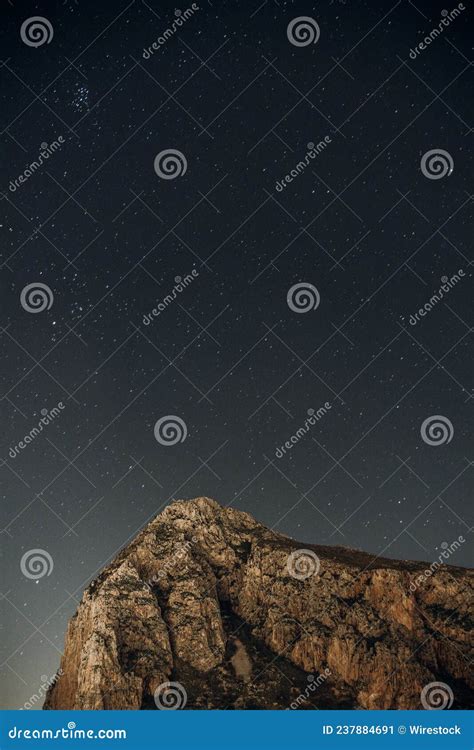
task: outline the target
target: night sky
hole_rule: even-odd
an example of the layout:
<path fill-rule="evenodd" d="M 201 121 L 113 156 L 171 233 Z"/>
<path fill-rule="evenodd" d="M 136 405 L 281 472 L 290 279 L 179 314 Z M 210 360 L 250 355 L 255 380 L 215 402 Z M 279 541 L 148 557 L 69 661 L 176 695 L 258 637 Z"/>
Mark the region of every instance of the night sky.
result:
<path fill-rule="evenodd" d="M 190 7 L 148 0 L 27 2 L 4 0 L 1 11 L 0 218 L 2 297 L 2 552 L 2 618 L 7 627 L 1 645 L 1 707 L 20 708 L 58 668 L 66 625 L 90 579 L 172 499 L 205 495 L 249 513 L 268 526 L 304 542 L 345 545 L 400 559 L 436 560 L 446 543 L 469 538 L 471 373 L 469 301 L 472 297 L 470 254 L 470 130 L 469 9 L 462 11 L 423 51 L 410 53 L 454 6 L 426 0 L 387 2 L 204 1 L 165 39 L 161 35 Z M 289 38 L 288 25 L 301 16 L 310 16 L 310 39 Z M 33 16 L 47 18 L 39 36 L 28 40 L 23 23 Z M 28 553 L 39 548 L 49 575 L 28 570 Z M 417 320 L 412 318 L 453 274 L 446 294 Z M 54 408 L 55 416 L 27 445 L 22 439 Z M 326 413 L 291 443 L 291 437 L 327 402 Z M 449 559 L 452 564 L 470 565 L 467 542 Z M 161 417 L 174 417 L 178 432 L 155 428 Z M 432 416 L 442 429 L 424 437 L 420 428 Z M 53 152 L 25 177 L 46 143 Z M 298 170 L 312 143 L 326 144 Z M 179 153 L 164 161 L 156 156 L 169 149 Z M 295 298 L 297 284 L 309 291 Z"/>

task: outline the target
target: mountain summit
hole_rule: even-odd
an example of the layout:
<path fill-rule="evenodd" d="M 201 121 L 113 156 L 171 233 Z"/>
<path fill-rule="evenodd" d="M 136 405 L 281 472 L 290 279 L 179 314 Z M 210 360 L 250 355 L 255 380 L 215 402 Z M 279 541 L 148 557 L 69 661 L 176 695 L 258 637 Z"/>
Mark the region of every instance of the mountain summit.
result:
<path fill-rule="evenodd" d="M 387 560 L 346 548 L 302 545 L 263 526 L 249 515 L 203 498 L 174 502 L 145 527 L 89 585 L 68 627 L 61 669 L 46 698 L 44 709 L 154 709 L 158 708 L 271 709 L 353 708 L 376 709 L 463 708 L 469 705 L 469 612 L 473 599 L 473 573 L 451 566 Z"/>

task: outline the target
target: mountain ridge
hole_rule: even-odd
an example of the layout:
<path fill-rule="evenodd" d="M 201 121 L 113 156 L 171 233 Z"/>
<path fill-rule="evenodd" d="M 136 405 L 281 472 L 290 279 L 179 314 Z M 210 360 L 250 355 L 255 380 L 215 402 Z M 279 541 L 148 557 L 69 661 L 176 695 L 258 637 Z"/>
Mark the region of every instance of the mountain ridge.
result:
<path fill-rule="evenodd" d="M 390 560 L 347 548 L 302 544 L 266 528 L 245 512 L 220 506 L 216 501 L 204 497 L 173 502 L 143 528 L 90 583 L 68 627 L 60 677 L 49 690 L 44 709 L 149 709 L 166 707 L 160 697 L 179 684 L 181 708 L 422 708 L 423 689 L 438 682 L 446 686 L 448 702 L 456 708 L 470 705 L 472 683 L 468 668 L 470 616 L 473 598 L 473 573 L 466 569 L 444 565 L 430 573 L 429 563 Z"/>

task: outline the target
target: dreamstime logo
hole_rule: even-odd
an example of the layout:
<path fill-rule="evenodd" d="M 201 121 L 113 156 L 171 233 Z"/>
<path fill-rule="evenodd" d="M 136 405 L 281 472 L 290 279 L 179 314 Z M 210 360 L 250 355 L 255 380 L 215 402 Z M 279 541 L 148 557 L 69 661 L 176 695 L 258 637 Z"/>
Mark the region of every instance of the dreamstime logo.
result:
<path fill-rule="evenodd" d="M 307 410 L 308 417 L 305 421 L 303 425 L 299 427 L 293 435 L 275 450 L 275 456 L 280 459 L 285 455 L 288 450 L 292 449 L 294 445 L 298 443 L 309 431 L 332 407 L 329 402 L 325 402 L 323 406 L 319 407 L 316 412 L 315 409 L 311 408 Z"/>
<path fill-rule="evenodd" d="M 39 729 L 35 728 L 25 730 L 14 725 L 8 732 L 8 737 L 13 740 L 18 739 L 48 740 L 63 739 L 87 740 L 91 739 L 102 740 L 127 740 L 127 730 L 121 729 L 98 729 L 98 730 L 77 728 L 77 724 L 73 721 L 69 721 L 66 726 L 59 728 L 43 728 Z M 51 748 L 53 743 L 49 743 Z"/>
<path fill-rule="evenodd" d="M 459 271 L 450 278 L 445 275 L 441 277 L 442 286 L 431 297 L 429 301 L 425 303 L 424 307 L 419 309 L 417 313 L 411 315 L 409 319 L 410 325 L 414 326 L 420 321 L 420 317 L 425 317 L 427 313 L 431 311 L 444 297 L 461 279 L 463 277 L 465 277 L 465 273 L 463 269 L 459 269 Z"/>
<path fill-rule="evenodd" d="M 9 186 L 9 191 L 14 192 L 31 177 L 35 174 L 35 173 L 56 151 L 60 149 L 65 142 L 65 138 L 61 135 L 49 144 L 45 142 L 41 142 L 39 156 L 29 164 L 27 166 L 23 172 L 15 179 L 10 181 Z"/>
<path fill-rule="evenodd" d="M 320 303 L 320 296 L 316 287 L 308 282 L 302 282 L 292 286 L 287 293 L 287 303 L 290 309 L 296 313 L 306 313 L 312 310 L 316 310 Z"/>
<path fill-rule="evenodd" d="M 190 19 L 199 8 L 197 4 L 193 2 L 191 7 L 187 8 L 184 12 L 179 9 L 175 9 L 175 18 L 169 27 L 147 48 L 143 49 L 142 57 L 146 60 L 150 59 L 151 55 L 165 45 L 168 40 Z"/>
<path fill-rule="evenodd" d="M 467 540 L 461 535 L 455 540 L 449 544 L 446 542 L 442 542 L 440 546 L 442 551 L 438 557 L 438 560 L 433 561 L 428 568 L 424 570 L 421 574 L 417 575 L 411 583 L 409 589 L 412 594 L 427 580 L 439 570 L 442 568 L 445 563 L 461 546 Z"/>
<path fill-rule="evenodd" d="M 33 16 L 24 21 L 21 27 L 20 32 L 21 39 L 27 46 L 34 47 L 38 47 L 51 42 L 54 34 L 53 27 L 49 20 L 40 16 Z"/>
<path fill-rule="evenodd" d="M 172 180 L 185 174 L 187 170 L 187 162 L 186 158 L 182 152 L 176 149 L 165 149 L 156 155 L 154 162 L 154 168 L 156 173 L 161 179 L 168 180 Z"/>
<path fill-rule="evenodd" d="M 172 446 L 180 442 L 184 442 L 188 433 L 186 423 L 180 417 L 173 415 L 168 415 L 160 418 L 156 423 L 154 429 L 154 435 L 156 439 L 161 445 L 168 446 Z"/>
<path fill-rule="evenodd" d="M 450 686 L 442 682 L 433 682 L 426 685 L 421 692 L 420 700 L 425 710 L 439 710 L 450 709 L 454 700 L 454 695 Z"/>
<path fill-rule="evenodd" d="M 424 420 L 421 426 L 420 430 L 423 441 L 427 444 L 433 446 L 437 446 L 447 444 L 452 440 L 454 433 L 454 428 L 452 423 L 448 418 L 441 415 L 433 415 Z"/>
<path fill-rule="evenodd" d="M 189 553 L 192 548 L 192 545 L 198 541 L 198 537 L 192 535 L 191 539 L 178 544 L 169 558 L 162 563 L 162 566 L 153 577 L 144 583 L 144 587 L 150 591 L 152 591 L 154 586 L 160 583 L 166 576 L 172 572 L 176 565 L 178 563 L 182 562 L 184 557 Z"/>
<path fill-rule="evenodd" d="M 46 408 L 41 409 L 41 417 L 36 426 L 31 429 L 16 445 L 10 447 L 9 452 L 10 458 L 15 459 L 18 454 L 23 450 L 40 435 L 44 428 L 48 425 L 59 415 L 61 411 L 65 409 L 63 402 L 58 402 L 58 405 L 49 410 Z"/>
<path fill-rule="evenodd" d="M 302 174 L 309 165 L 321 152 L 325 150 L 332 141 L 331 137 L 327 135 L 320 141 L 316 144 L 312 141 L 308 142 L 307 147 L 307 151 L 304 158 L 298 162 L 294 168 L 281 180 L 276 181 L 275 188 L 277 192 L 282 192 L 291 182 L 301 174 Z"/>
<path fill-rule="evenodd" d="M 290 705 L 290 710 L 295 710 L 299 708 L 299 706 L 306 703 L 310 695 L 318 689 L 328 678 L 331 674 L 331 671 L 328 667 L 316 677 L 312 674 L 308 675 L 307 680 L 309 683 L 304 692 L 299 695 Z"/>
<path fill-rule="evenodd" d="M 159 710 L 176 710 L 183 709 L 187 702 L 187 693 L 183 685 L 178 682 L 164 682 L 155 690 L 154 695 L 155 704 Z"/>
<path fill-rule="evenodd" d="M 143 324 L 148 326 L 151 322 L 153 317 L 158 317 L 177 297 L 180 294 L 200 275 L 197 269 L 192 269 L 191 274 L 187 274 L 183 277 L 177 275 L 174 280 L 175 284 L 171 292 L 164 296 L 157 306 L 150 313 L 146 313 L 143 317 Z"/>
<path fill-rule="evenodd" d="M 445 28 L 450 26 L 451 23 L 459 17 L 462 11 L 466 10 L 466 6 L 461 2 L 458 6 L 449 11 L 445 9 L 441 11 L 441 19 L 437 27 L 435 27 L 424 37 L 423 41 L 410 50 L 409 57 L 414 60 L 439 36 L 444 32 Z"/>
<path fill-rule="evenodd" d="M 22 557 L 20 563 L 20 569 L 24 576 L 32 580 L 37 580 L 45 576 L 51 575 L 54 567 L 53 559 L 49 553 L 42 549 L 33 549 L 26 552 Z"/>
<path fill-rule="evenodd" d="M 287 37 L 291 44 L 298 47 L 304 47 L 312 44 L 316 44 L 320 36 L 320 29 L 316 20 L 308 16 L 302 16 L 294 19 L 288 24 L 287 31 Z"/>
<path fill-rule="evenodd" d="M 305 580 L 310 577 L 319 573 L 320 567 L 320 559 L 312 550 L 304 549 L 300 549 L 291 553 L 287 559 L 287 569 L 289 574 L 294 578 L 298 580 Z"/>
<path fill-rule="evenodd" d="M 24 287 L 20 296 L 20 301 L 23 309 L 29 313 L 39 313 L 50 309 L 53 303 L 54 297 L 52 290 L 46 284 L 39 282 L 34 282 Z"/>
<path fill-rule="evenodd" d="M 35 705 L 45 697 L 50 687 L 52 687 L 60 678 L 63 674 L 63 670 L 60 668 L 56 674 L 52 678 L 45 675 L 41 675 L 41 684 L 38 689 L 23 705 L 19 710 L 29 710 L 35 707 Z"/>
<path fill-rule="evenodd" d="M 420 164 L 421 170 L 425 177 L 432 180 L 438 180 L 451 175 L 454 168 L 454 163 L 450 153 L 442 149 L 433 149 L 428 151 L 422 156 Z"/>

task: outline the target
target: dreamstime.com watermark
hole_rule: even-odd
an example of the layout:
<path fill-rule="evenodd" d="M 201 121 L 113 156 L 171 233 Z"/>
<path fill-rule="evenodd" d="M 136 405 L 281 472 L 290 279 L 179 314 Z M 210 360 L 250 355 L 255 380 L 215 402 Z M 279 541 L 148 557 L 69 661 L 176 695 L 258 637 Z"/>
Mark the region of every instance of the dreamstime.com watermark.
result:
<path fill-rule="evenodd" d="M 420 318 L 426 317 L 427 313 L 431 311 L 453 288 L 465 275 L 464 270 L 462 268 L 450 278 L 446 276 L 441 277 L 442 286 L 431 297 L 427 303 L 414 314 L 410 315 L 409 322 L 411 326 L 415 326 L 420 320 Z"/>
<path fill-rule="evenodd" d="M 197 269 L 193 269 L 191 274 L 186 274 L 183 278 L 179 276 L 175 277 L 175 285 L 171 291 L 160 302 L 157 307 L 152 309 L 150 313 L 146 313 L 143 317 L 143 325 L 149 325 L 154 317 L 158 317 L 177 297 L 180 294 L 200 275 Z"/>
<path fill-rule="evenodd" d="M 173 569 L 176 562 L 181 560 L 191 549 L 193 545 L 199 540 L 194 535 L 191 539 L 177 545 L 176 548 L 172 554 L 171 559 L 165 562 L 159 571 L 150 579 L 144 582 L 143 586 L 149 590 L 152 590 L 153 586 L 159 583 L 161 579 L 167 576 L 169 572 Z"/>
<path fill-rule="evenodd" d="M 449 545 L 447 542 L 440 543 L 443 550 L 437 559 L 425 570 L 412 581 L 409 588 L 410 592 L 415 592 L 418 588 L 444 565 L 445 561 L 449 559 L 466 541 L 464 537 L 461 535 Z"/>
<path fill-rule="evenodd" d="M 423 41 L 410 50 L 409 55 L 411 59 L 415 60 L 436 38 L 442 34 L 445 28 L 449 27 L 452 22 L 457 19 L 466 8 L 463 3 L 459 3 L 457 7 L 450 11 L 445 10 L 441 11 L 442 18 L 437 27 L 435 27 L 424 37 Z"/>
<path fill-rule="evenodd" d="M 307 679 L 309 683 L 304 692 L 299 695 L 290 705 L 289 710 L 297 710 L 302 704 L 306 703 L 308 699 L 328 678 L 331 674 L 331 671 L 328 667 L 315 678 L 312 674 L 308 675 Z"/>
<path fill-rule="evenodd" d="M 309 142 L 307 145 L 308 150 L 304 158 L 296 164 L 296 166 L 281 180 L 275 182 L 275 189 L 277 192 L 281 192 L 296 178 L 305 171 L 305 170 L 314 159 L 332 142 L 330 136 L 325 136 L 324 139 L 317 143 Z"/>
<path fill-rule="evenodd" d="M 23 729 L 15 726 L 8 730 L 8 737 L 13 740 L 36 739 L 42 740 L 69 739 L 96 739 L 101 740 L 105 739 L 116 740 L 122 740 L 127 738 L 127 731 L 124 729 L 100 729 L 96 730 L 88 729 L 77 729 L 75 721 L 69 721 L 67 726 L 60 729 Z"/>
<path fill-rule="evenodd" d="M 45 142 L 41 143 L 40 152 L 36 159 L 26 166 L 25 170 L 14 180 L 11 180 L 9 184 L 9 191 L 14 192 L 40 169 L 40 168 L 54 153 L 60 149 L 65 142 L 65 138 L 61 135 L 49 145 Z"/>
<path fill-rule="evenodd" d="M 59 402 L 57 406 L 53 407 L 51 410 L 43 409 L 41 411 L 42 416 L 37 425 L 30 430 L 19 443 L 9 448 L 9 455 L 13 459 L 23 450 L 39 436 L 45 427 L 55 420 L 58 415 L 66 408 L 63 402 Z"/>
<path fill-rule="evenodd" d="M 317 422 L 325 416 L 332 406 L 328 401 L 316 411 L 313 409 L 308 409 L 307 413 L 308 417 L 302 426 L 282 445 L 276 448 L 275 453 L 276 458 L 282 458 L 288 450 L 289 450 L 302 439 Z"/>
<path fill-rule="evenodd" d="M 176 18 L 172 22 L 171 26 L 166 29 L 148 48 L 143 49 L 142 57 L 147 60 L 169 40 L 200 8 L 197 4 L 193 2 L 192 5 L 183 12 L 180 9 L 175 11 Z"/>
<path fill-rule="evenodd" d="M 41 684 L 36 693 L 33 694 L 23 705 L 19 710 L 30 710 L 36 706 L 36 704 L 44 698 L 49 688 L 57 682 L 63 674 L 63 670 L 59 669 L 57 673 L 52 677 L 48 678 L 45 674 L 41 676 Z"/>

